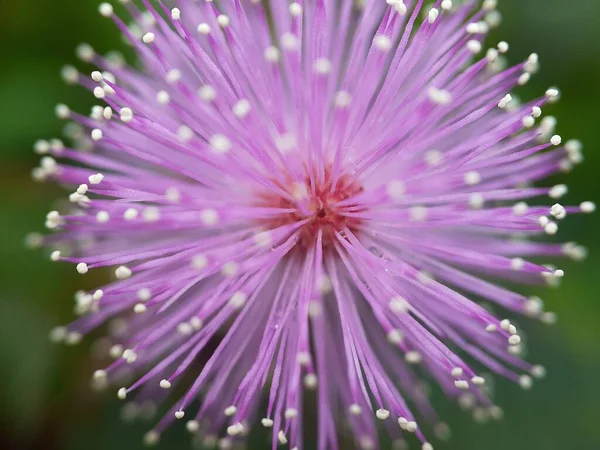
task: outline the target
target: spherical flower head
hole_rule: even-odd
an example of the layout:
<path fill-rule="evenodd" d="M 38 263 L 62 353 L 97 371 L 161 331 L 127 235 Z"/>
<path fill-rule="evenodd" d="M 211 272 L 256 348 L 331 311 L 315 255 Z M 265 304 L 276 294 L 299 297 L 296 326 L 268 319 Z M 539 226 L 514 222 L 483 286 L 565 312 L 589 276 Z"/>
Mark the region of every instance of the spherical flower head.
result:
<path fill-rule="evenodd" d="M 520 359 L 526 340 L 507 316 L 522 314 L 551 324 L 556 318 L 540 301 L 496 284 L 499 280 L 556 285 L 565 272 L 533 261 L 537 256 L 584 258 L 586 249 L 574 243 L 560 245 L 547 242 L 565 216 L 595 211 L 593 202 L 563 207 L 559 199 L 567 193 L 567 186 L 533 187 L 550 174 L 568 171 L 582 160 L 580 144 L 555 135 L 556 119 L 542 116 L 542 109 L 560 97 L 555 87 L 533 101 L 519 102 L 511 90 L 529 81 L 538 68 L 537 54 L 505 70 L 506 41 L 484 51 L 484 35 L 499 22 L 495 1 L 467 2 L 438 1 L 426 9 L 422 1 L 396 0 L 274 2 L 198 2 L 183 0 L 171 11 L 144 1 L 147 12 L 131 9 L 135 23 L 129 26 L 104 2 L 99 12 L 118 27 L 138 54 L 141 70 L 126 65 L 120 57 L 98 55 L 89 44 L 78 47 L 79 57 L 97 67 L 90 77 L 70 67 L 62 71 L 66 82 L 86 87 L 98 102 L 87 117 L 59 104 L 56 115 L 71 122 L 66 130 L 69 141 L 37 141 L 35 149 L 43 158 L 33 177 L 73 186 L 69 209 L 49 212 L 45 220 L 51 236 L 32 236 L 28 243 L 51 247 L 51 260 L 72 263 L 81 276 L 108 266 L 114 279 L 106 286 L 76 295 L 77 322 L 52 330 L 52 340 L 74 344 L 94 329 L 108 323 L 111 364 L 95 372 L 94 380 L 103 385 L 133 372 L 137 377 L 129 386 L 118 386 L 118 398 L 134 398 L 139 394 L 172 404 L 172 408 L 143 439 L 151 446 L 173 421 L 186 417 L 188 431 L 204 435 L 204 443 L 229 448 L 259 424 L 272 431 L 272 447 L 302 448 L 303 390 L 317 390 L 320 449 L 337 448 L 335 425 L 344 417 L 358 447 L 377 448 L 377 423 L 384 421 L 398 443 L 415 433 L 423 450 L 432 450 L 431 436 L 449 434 L 426 398 L 421 378 L 430 378 L 477 418 L 500 417 L 502 410 L 492 402 L 488 370 L 527 389 L 545 370 Z"/>

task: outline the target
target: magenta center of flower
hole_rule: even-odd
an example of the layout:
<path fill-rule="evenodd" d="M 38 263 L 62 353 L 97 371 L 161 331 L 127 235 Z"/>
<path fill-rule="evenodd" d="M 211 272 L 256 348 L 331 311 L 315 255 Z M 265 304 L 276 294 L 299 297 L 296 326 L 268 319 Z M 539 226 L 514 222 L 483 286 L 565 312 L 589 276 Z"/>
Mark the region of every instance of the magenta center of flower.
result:
<path fill-rule="evenodd" d="M 303 183 L 291 183 L 287 186 L 283 186 L 290 196 L 279 196 L 271 194 L 262 197 L 261 205 L 293 211 L 284 213 L 266 221 L 263 225 L 268 229 L 273 230 L 291 224 L 301 223 L 298 246 L 304 248 L 313 245 L 321 233 L 323 247 L 329 247 L 336 239 L 335 235 L 347 229 L 353 232 L 360 228 L 361 220 L 350 215 L 350 209 L 355 212 L 356 208 L 350 200 L 355 196 L 363 191 L 362 187 L 355 181 L 346 176 L 340 177 L 337 181 L 333 181 L 328 172 L 322 182 L 308 179 Z"/>

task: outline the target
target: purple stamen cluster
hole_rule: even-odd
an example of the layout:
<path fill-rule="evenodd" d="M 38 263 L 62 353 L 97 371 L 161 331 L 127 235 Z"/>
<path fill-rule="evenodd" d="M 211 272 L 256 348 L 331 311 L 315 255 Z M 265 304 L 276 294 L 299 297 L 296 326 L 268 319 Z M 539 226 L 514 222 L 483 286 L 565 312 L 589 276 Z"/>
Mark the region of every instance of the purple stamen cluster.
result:
<path fill-rule="evenodd" d="M 429 379 L 480 419 L 502 416 L 486 384 L 492 372 L 530 389 L 533 377 L 543 377 L 544 369 L 519 358 L 524 346 L 518 328 L 502 314 L 520 314 L 551 323 L 555 318 L 538 297 L 527 297 L 495 283 L 500 279 L 527 284 L 557 284 L 563 271 L 537 262 L 540 257 L 585 257 L 585 249 L 574 243 L 555 244 L 539 238 L 557 233 L 557 223 L 569 215 L 592 212 L 595 204 L 535 206 L 536 197 L 561 198 L 567 186 L 538 187 L 537 181 L 581 162 L 581 144 L 554 135 L 555 119 L 542 116 L 542 108 L 560 97 L 553 87 L 539 98 L 521 104 L 511 92 L 538 71 L 537 54 L 512 67 L 505 67 L 506 41 L 484 51 L 485 34 L 500 21 L 495 2 L 437 0 L 426 9 L 423 0 L 181 1 L 173 10 L 143 0 L 144 12 L 132 2 L 122 0 L 134 22 L 128 26 L 105 2 L 99 12 L 113 21 L 138 54 L 141 70 L 128 66 L 113 54 L 101 57 L 88 45 L 79 46 L 78 56 L 99 68 L 89 78 L 70 66 L 62 70 L 65 81 L 85 87 L 100 101 L 88 117 L 59 104 L 56 114 L 69 122 L 70 148 L 58 140 L 38 141 L 34 149 L 44 156 L 32 176 L 73 187 L 69 210 L 49 212 L 45 223 L 55 234 L 30 237 L 30 243 L 50 246 L 52 260 L 73 263 L 80 274 L 104 267 L 112 268 L 114 280 L 100 289 L 76 293 L 77 321 L 52 331 L 52 339 L 72 344 L 108 322 L 107 353 L 114 361 L 93 375 L 98 386 L 136 376 L 118 391 L 118 398 L 136 401 L 129 406 L 165 403 L 173 406 L 144 438 L 151 445 L 174 420 L 186 418 L 188 430 L 201 442 L 227 450 L 244 441 L 252 426 L 272 429 L 272 446 L 302 450 L 307 391 L 315 391 L 318 450 L 343 449 L 337 430 L 344 421 L 359 449 L 378 449 L 378 429 L 383 426 L 401 449 L 411 439 L 425 450 L 432 450 L 431 436 L 448 432 L 428 401 L 423 379 Z"/>

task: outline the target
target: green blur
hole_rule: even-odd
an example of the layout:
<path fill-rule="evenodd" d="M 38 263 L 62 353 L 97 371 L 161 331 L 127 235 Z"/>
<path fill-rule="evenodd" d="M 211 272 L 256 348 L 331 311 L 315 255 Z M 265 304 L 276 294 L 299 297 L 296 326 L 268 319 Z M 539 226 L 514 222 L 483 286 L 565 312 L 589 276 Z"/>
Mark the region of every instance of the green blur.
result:
<path fill-rule="evenodd" d="M 104 394 L 89 390 L 90 375 L 97 367 L 90 350 L 93 337 L 76 347 L 51 346 L 47 338 L 49 328 L 72 319 L 73 291 L 101 284 L 103 275 L 78 276 L 72 265 L 50 263 L 47 252 L 24 250 L 23 239 L 28 231 L 42 231 L 45 214 L 65 192 L 53 185 L 32 183 L 29 171 L 39 162 L 31 147 L 35 139 L 59 137 L 63 124 L 53 114 L 55 103 L 64 102 L 74 110 L 88 112 L 94 100 L 82 88 L 65 86 L 58 75 L 61 65 L 75 62 L 73 49 L 82 40 L 90 43 L 101 52 L 124 47 L 112 24 L 96 12 L 98 0 L 8 0 L 2 3 L 0 18 L 1 65 L 0 76 L 0 233 L 2 258 L 0 265 L 0 445 L 2 449 L 113 450 L 142 448 L 141 435 L 152 423 L 124 424 L 120 419 L 120 405 L 113 388 Z M 454 432 L 450 443 L 433 442 L 437 450 L 587 450 L 600 449 L 600 391 L 597 379 L 600 369 L 600 301 L 600 215 L 572 217 L 562 224 L 558 237 L 565 241 L 574 240 L 590 248 L 590 258 L 583 263 L 559 262 L 566 274 L 561 290 L 537 289 L 551 311 L 558 312 L 559 323 L 551 328 L 519 318 L 517 323 L 527 330 L 530 360 L 548 367 L 548 377 L 526 393 L 506 381 L 497 380 L 495 398 L 507 415 L 503 421 L 483 425 L 475 424 L 469 414 L 449 405 L 437 394 L 434 401 Z M 573 172 L 556 178 L 548 183 L 566 182 L 570 188 L 565 203 L 600 199 L 600 131 L 598 111 L 600 103 L 600 0 L 499 0 L 504 22 L 487 43 L 505 40 L 511 44 L 510 62 L 522 60 L 532 51 L 539 53 L 543 70 L 521 91 L 522 98 L 530 98 L 555 85 L 562 90 L 562 100 L 544 111 L 559 117 L 558 133 L 565 139 L 576 137 L 583 141 L 586 161 Z M 189 449 L 189 436 L 179 422 L 164 437 L 160 448 Z M 250 449 L 269 449 L 262 434 L 253 438 Z M 80 65 L 87 73 L 93 69 Z"/>

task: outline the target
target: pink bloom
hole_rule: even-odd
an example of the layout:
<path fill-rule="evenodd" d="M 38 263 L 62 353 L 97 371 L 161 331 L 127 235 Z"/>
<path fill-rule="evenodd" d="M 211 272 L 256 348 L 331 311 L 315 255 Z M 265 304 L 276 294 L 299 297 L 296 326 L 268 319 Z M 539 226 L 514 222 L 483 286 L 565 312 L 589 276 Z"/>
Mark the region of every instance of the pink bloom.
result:
<path fill-rule="evenodd" d="M 219 2 L 182 0 L 174 10 L 156 9 L 145 0 L 146 12 L 125 1 L 135 24 L 129 27 L 104 3 L 99 11 L 114 22 L 135 49 L 142 67 L 138 70 L 81 45 L 79 56 L 100 68 L 89 78 L 68 67 L 62 72 L 67 82 L 84 86 L 103 104 L 84 117 L 59 104 L 57 115 L 70 121 L 71 149 L 56 141 L 38 141 L 36 151 L 47 154 L 33 176 L 73 187 L 71 211 L 48 213 L 47 226 L 57 231 L 43 240 L 53 250 L 52 259 L 73 263 L 80 274 L 110 266 L 116 277 L 109 285 L 76 295 L 77 322 L 53 330 L 53 338 L 70 343 L 109 321 L 112 364 L 94 374 L 97 384 L 120 380 L 126 372 L 138 377 L 117 391 L 119 397 L 174 405 L 145 439 L 152 444 L 173 421 L 184 416 L 189 430 L 207 443 L 218 442 L 225 449 L 258 425 L 272 429 L 272 447 L 303 449 L 304 391 L 316 390 L 319 450 L 341 448 L 336 429 L 344 421 L 362 449 L 377 448 L 379 421 L 399 443 L 414 433 L 425 450 L 434 431 L 446 432 L 424 393 L 422 378 L 433 379 L 447 395 L 483 416 L 499 417 L 502 411 L 490 399 L 485 384 L 492 372 L 529 388 L 533 377 L 543 377 L 543 368 L 522 361 L 520 331 L 504 315 L 522 314 L 551 323 L 554 317 L 537 297 L 530 298 L 494 283 L 501 279 L 532 284 L 556 283 L 564 272 L 537 263 L 538 257 L 585 257 L 585 249 L 574 244 L 552 244 L 538 238 L 556 233 L 559 219 L 595 208 L 589 201 L 575 207 L 527 205 L 537 197 L 561 198 L 567 187 L 533 187 L 533 183 L 581 161 L 580 143 L 555 136 L 552 117 L 540 118 L 543 109 L 560 95 L 554 88 L 531 102 L 520 103 L 509 93 L 538 70 L 537 54 L 513 67 L 503 69 L 506 42 L 485 51 L 481 45 L 488 29 L 499 21 L 494 1 L 470 2 L 438 1 L 428 10 L 421 0 L 310 0 L 294 3 L 233 0 Z M 482 300 L 494 305 L 495 312 L 481 306 Z"/>

